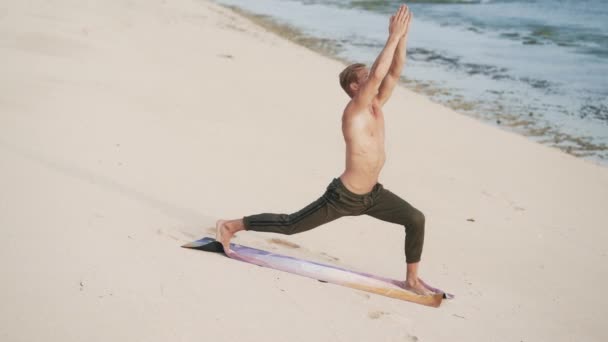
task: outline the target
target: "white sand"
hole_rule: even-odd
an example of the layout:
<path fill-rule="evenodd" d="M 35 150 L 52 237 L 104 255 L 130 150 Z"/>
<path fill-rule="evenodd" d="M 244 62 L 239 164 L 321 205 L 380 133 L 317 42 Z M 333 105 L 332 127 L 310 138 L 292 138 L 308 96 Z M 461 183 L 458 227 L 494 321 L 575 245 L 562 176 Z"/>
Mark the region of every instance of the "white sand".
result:
<path fill-rule="evenodd" d="M 0 261 L 0 341 L 606 341 L 608 332 L 604 324 L 608 303 L 603 291 L 608 287 L 608 170 L 458 114 L 406 90 L 398 89 L 386 109 L 388 159 L 380 182 L 427 214 L 427 231 L 421 276 L 432 284 L 455 293 L 457 298 L 434 309 L 229 260 L 225 257 L 179 248 L 182 243 L 208 235 L 217 218 L 233 218 L 261 212 L 293 212 L 317 198 L 331 180 L 342 172 L 344 147 L 339 120 L 346 98 L 336 80 L 342 65 L 269 33 L 225 9 L 204 1 L 173 0 L 167 1 L 12 1 L 0 3 Z M 235 242 L 330 262 L 356 269 L 396 278 L 404 278 L 403 228 L 366 217 L 348 217 L 299 235 L 283 236 L 250 232 L 240 233 Z M 267 241 L 277 237 L 302 246 L 292 250 Z"/>

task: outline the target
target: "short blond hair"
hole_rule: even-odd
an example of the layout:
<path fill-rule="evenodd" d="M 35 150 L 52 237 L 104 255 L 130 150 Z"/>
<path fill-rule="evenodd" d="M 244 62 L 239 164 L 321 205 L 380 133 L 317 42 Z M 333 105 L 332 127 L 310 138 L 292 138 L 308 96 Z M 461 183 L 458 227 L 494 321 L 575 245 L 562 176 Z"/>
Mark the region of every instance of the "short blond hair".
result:
<path fill-rule="evenodd" d="M 339 74 L 340 85 L 349 96 L 352 96 L 350 86 L 351 83 L 358 81 L 357 71 L 362 68 L 366 67 L 366 65 L 361 63 L 356 63 L 348 66 Z"/>

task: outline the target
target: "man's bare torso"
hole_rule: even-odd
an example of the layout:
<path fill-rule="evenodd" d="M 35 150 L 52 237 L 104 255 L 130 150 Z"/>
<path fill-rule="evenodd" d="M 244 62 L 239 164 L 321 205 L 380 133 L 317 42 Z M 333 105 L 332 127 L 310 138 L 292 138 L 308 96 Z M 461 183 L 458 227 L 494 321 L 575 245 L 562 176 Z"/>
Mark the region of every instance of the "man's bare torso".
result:
<path fill-rule="evenodd" d="M 377 182 L 380 173 L 385 161 L 385 151 L 384 142 L 385 138 L 384 117 L 381 106 L 375 100 L 368 108 L 361 110 L 356 110 L 351 102 L 345 109 L 342 119 L 342 130 L 346 145 L 346 165 L 344 173 L 339 177 L 347 188 L 353 192 L 361 194 L 370 192 Z"/>

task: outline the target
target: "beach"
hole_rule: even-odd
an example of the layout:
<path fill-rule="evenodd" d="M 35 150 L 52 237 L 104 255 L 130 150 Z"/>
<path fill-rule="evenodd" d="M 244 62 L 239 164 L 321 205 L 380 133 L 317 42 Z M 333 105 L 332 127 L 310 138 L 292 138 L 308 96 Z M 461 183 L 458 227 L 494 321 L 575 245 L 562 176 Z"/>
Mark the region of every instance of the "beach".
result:
<path fill-rule="evenodd" d="M 401 85 L 459 112 L 495 126 L 527 136 L 531 140 L 560 149 L 567 153 L 608 166 L 608 78 L 604 77 L 608 71 L 608 7 L 603 0 L 418 0 L 407 3 L 416 19 L 410 28 L 407 67 L 401 75 Z M 387 19 L 401 2 L 397 0 L 370 0 L 366 1 L 336 0 L 216 0 L 295 41 L 348 64 L 358 62 L 372 64 L 385 43 Z"/>
<path fill-rule="evenodd" d="M 294 212 L 319 197 L 344 168 L 344 142 L 340 131 L 342 110 L 348 99 L 338 85 L 338 74 L 345 65 L 287 40 L 227 8 L 202 0 L 82 2 L 11 1 L 0 5 L 0 189 L 0 225 L 2 232 L 0 299 L 0 338 L 5 341 L 444 341 L 602 341 L 608 338 L 603 322 L 608 301 L 600 292 L 608 286 L 608 211 L 608 169 L 466 116 L 400 86 L 385 108 L 387 161 L 379 182 L 426 214 L 426 235 L 420 277 L 457 297 L 431 308 L 231 260 L 225 256 L 180 248 L 185 243 L 215 234 L 215 221 L 264 212 Z M 404 279 L 403 227 L 361 216 L 343 218 L 301 234 L 285 235 L 239 232 L 233 242 L 397 279 Z"/>

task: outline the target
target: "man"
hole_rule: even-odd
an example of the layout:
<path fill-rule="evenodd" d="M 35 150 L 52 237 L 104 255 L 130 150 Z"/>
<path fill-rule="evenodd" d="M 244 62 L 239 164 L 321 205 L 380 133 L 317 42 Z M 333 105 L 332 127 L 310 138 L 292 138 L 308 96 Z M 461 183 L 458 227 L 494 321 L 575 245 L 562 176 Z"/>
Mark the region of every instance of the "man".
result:
<path fill-rule="evenodd" d="M 388 41 L 369 71 L 363 64 L 354 64 L 347 67 L 340 75 L 340 84 L 351 98 L 343 113 L 342 122 L 342 129 L 346 145 L 346 170 L 328 185 L 325 193 L 318 199 L 304 208 L 292 214 L 277 214 L 265 213 L 228 221 L 222 220 L 217 221 L 217 240 L 222 243 L 227 254 L 233 252 L 229 249 L 231 237 L 238 231 L 247 230 L 285 234 L 295 234 L 314 228 L 343 216 L 367 215 L 404 226 L 406 231 L 405 249 L 407 268 L 404 288 L 423 295 L 431 292 L 418 277 L 418 267 L 423 247 L 425 218 L 421 212 L 399 197 L 386 189 L 377 181 L 385 160 L 384 135 L 384 120 L 382 108 L 389 98 L 400 77 L 405 59 L 409 25 L 412 15 L 407 6 L 402 5 L 390 19 Z"/>

